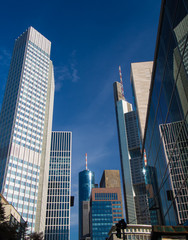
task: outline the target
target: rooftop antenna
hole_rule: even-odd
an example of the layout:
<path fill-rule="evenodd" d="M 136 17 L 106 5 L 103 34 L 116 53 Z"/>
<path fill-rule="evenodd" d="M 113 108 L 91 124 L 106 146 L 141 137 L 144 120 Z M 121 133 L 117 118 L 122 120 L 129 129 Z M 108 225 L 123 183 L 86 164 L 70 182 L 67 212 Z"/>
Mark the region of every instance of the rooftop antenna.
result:
<path fill-rule="evenodd" d="M 122 75 L 121 70 L 121 66 L 119 66 L 119 73 L 120 77 L 121 89 L 122 96 L 124 97 L 124 91 L 123 86 Z"/>
<path fill-rule="evenodd" d="M 146 152 L 144 148 L 144 163 L 146 167 L 147 165 L 147 161 Z"/>
<path fill-rule="evenodd" d="M 86 171 L 87 169 L 87 153 L 85 153 L 85 157 L 86 165 Z"/>

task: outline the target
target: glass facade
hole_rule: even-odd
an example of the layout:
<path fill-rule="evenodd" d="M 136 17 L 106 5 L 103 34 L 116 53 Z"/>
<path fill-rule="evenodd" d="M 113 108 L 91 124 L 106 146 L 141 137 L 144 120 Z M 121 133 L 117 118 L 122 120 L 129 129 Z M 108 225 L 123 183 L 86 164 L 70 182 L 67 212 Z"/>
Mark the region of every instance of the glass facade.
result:
<path fill-rule="evenodd" d="M 92 240 L 103 240 L 107 238 L 108 237 L 108 233 L 111 228 L 113 224 L 112 209 L 112 205 L 111 201 L 93 201 L 92 204 L 92 214 L 91 212 L 92 220 L 92 233 L 91 231 L 92 236 Z"/>
<path fill-rule="evenodd" d="M 101 240 L 106 239 L 111 228 L 114 225 L 120 220 L 124 218 L 121 197 L 121 189 L 119 188 L 93 188 L 92 190 L 91 205 L 91 239 L 94 240 Z"/>
<path fill-rule="evenodd" d="M 150 93 L 143 149 L 146 149 L 148 165 L 155 166 L 158 186 L 158 192 L 157 197 L 161 197 L 161 210 L 163 217 L 164 224 L 169 225 L 183 224 L 188 218 L 188 57 L 188 6 L 187 1 L 181 0 L 167 0 L 162 2 L 161 14 L 158 35 Z"/>
<path fill-rule="evenodd" d="M 48 188 L 47 202 L 46 215 L 45 238 L 47 240 L 70 240 L 70 206 L 71 184 L 71 163 L 72 141 L 72 132 L 52 132 L 50 159 L 49 173 Z"/>
<path fill-rule="evenodd" d="M 124 194 L 126 215 L 126 219 L 127 223 L 138 224 L 150 224 L 150 220 L 146 189 L 143 172 L 142 171 L 143 167 L 143 163 L 141 153 L 139 130 L 137 122 L 137 116 L 136 111 L 132 111 L 132 105 L 127 102 L 122 96 L 118 97 L 118 92 L 121 84 L 115 81 L 114 86 L 114 94 L 116 110 L 117 125 L 118 129 L 119 144 L 121 164 L 123 180 L 124 188 Z"/>
<path fill-rule="evenodd" d="M 42 164 L 44 169 L 48 169 L 49 155 L 45 149 L 50 146 L 49 142 L 50 136 L 45 135 L 45 132 L 51 130 L 52 123 L 53 101 L 54 88 L 53 67 L 50 57 L 50 53 L 51 43 L 47 39 L 34 29 L 31 26 L 27 31 L 22 34 L 15 42 L 7 83 L 0 116 L 0 190 L 5 197 L 18 211 L 28 223 L 31 230 L 35 230 L 35 224 L 37 209 L 41 209 L 41 202 L 37 200 L 40 198 L 43 191 L 40 187 L 41 181 L 47 180 L 47 176 L 40 170 Z M 38 215 L 39 222 L 44 223 Z M 44 230 L 42 226 L 39 230 Z"/>
<path fill-rule="evenodd" d="M 79 173 L 79 239 L 81 239 L 83 235 L 83 211 L 82 207 L 83 201 L 88 201 L 90 200 L 90 196 L 92 188 L 95 186 L 95 177 L 93 172 L 89 170 L 83 170 L 83 171 Z"/>
<path fill-rule="evenodd" d="M 161 204 L 160 199 L 161 198 L 157 197 L 158 186 L 156 176 L 156 169 L 153 167 L 149 166 L 145 166 L 143 170 L 144 175 L 145 179 L 146 188 L 148 199 L 149 206 L 150 212 L 151 225 L 162 225 L 162 218 L 160 208 L 161 210 Z"/>

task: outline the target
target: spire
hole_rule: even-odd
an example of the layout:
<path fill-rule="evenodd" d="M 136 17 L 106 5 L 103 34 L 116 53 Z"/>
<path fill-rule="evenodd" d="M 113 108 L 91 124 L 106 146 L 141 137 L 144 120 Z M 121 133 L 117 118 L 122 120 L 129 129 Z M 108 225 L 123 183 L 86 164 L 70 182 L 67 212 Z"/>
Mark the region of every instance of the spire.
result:
<path fill-rule="evenodd" d="M 121 66 L 119 66 L 119 73 L 120 77 L 121 89 L 122 96 L 124 97 L 124 91 L 123 86 L 122 75 L 121 70 Z"/>
<path fill-rule="evenodd" d="M 87 153 L 85 153 L 85 157 L 86 165 L 86 171 L 87 169 Z"/>

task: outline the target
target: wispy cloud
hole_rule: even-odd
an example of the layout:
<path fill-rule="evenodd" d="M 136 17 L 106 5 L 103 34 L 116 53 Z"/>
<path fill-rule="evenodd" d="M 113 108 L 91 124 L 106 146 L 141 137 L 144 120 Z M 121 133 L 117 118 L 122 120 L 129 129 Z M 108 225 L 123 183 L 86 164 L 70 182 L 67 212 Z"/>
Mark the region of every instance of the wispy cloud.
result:
<path fill-rule="evenodd" d="M 68 64 L 64 64 L 57 66 L 55 66 L 54 71 L 55 71 L 55 75 L 56 91 L 60 91 L 63 85 L 64 80 L 65 81 L 69 81 L 76 82 L 81 78 L 78 75 L 77 65 L 76 58 L 76 52 L 75 50 L 71 53 L 70 58 L 70 60 Z"/>
<path fill-rule="evenodd" d="M 9 50 L 8 52 L 8 50 L 4 48 L 0 48 L 0 65 L 3 66 L 7 66 L 5 67 L 9 66 L 11 57 L 11 54 Z"/>

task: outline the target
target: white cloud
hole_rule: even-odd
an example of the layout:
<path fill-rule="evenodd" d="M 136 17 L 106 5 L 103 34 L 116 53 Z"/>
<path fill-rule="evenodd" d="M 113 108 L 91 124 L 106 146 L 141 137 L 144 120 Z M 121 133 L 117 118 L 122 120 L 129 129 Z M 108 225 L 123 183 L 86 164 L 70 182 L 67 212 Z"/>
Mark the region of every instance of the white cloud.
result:
<path fill-rule="evenodd" d="M 69 63 L 65 65 L 63 64 L 59 66 L 55 66 L 54 70 L 55 74 L 55 77 L 56 91 L 60 91 L 63 85 L 64 80 L 65 81 L 69 81 L 76 82 L 81 78 L 78 75 L 78 71 L 76 67 L 77 63 L 76 62 L 75 56 L 76 52 L 75 49 L 71 54 Z"/>

